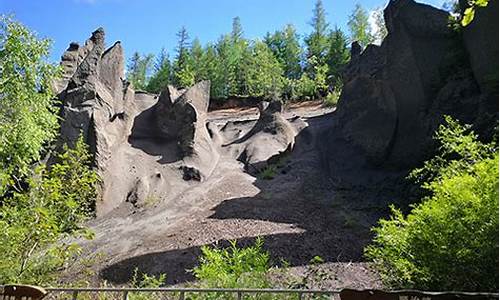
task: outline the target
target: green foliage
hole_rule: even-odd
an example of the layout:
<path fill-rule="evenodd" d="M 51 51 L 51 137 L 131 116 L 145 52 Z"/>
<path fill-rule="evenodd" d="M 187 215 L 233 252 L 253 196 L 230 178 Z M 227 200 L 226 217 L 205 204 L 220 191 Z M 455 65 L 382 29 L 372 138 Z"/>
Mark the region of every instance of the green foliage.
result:
<path fill-rule="evenodd" d="M 308 71 L 310 76 L 313 76 L 315 67 L 318 65 L 321 65 L 325 63 L 324 59 L 328 48 L 328 38 L 327 36 L 328 24 L 326 21 L 326 13 L 323 6 L 322 0 L 317 0 L 314 7 L 313 12 L 313 16 L 309 24 L 314 28 L 311 34 L 306 37 L 305 41 L 307 48 L 307 57 L 308 59 L 306 67 Z M 313 57 L 317 58 L 314 61 L 309 59 Z"/>
<path fill-rule="evenodd" d="M 145 89 L 149 92 L 155 93 L 159 93 L 166 88 L 171 81 L 172 71 L 172 67 L 168 55 L 163 48 L 157 58 L 155 66 L 155 71 L 153 75 L 149 80 Z"/>
<path fill-rule="evenodd" d="M 265 38 L 264 41 L 281 65 L 284 71 L 284 76 L 289 79 L 298 79 L 301 74 L 302 68 L 300 64 L 301 60 L 302 51 L 296 31 L 293 25 L 287 24 L 283 30 L 275 31 L 272 35 L 268 33 Z"/>
<path fill-rule="evenodd" d="M 469 7 L 465 9 L 461 21 L 461 25 L 464 27 L 470 24 L 473 20 L 475 15 L 475 11 L 479 8 L 485 7 L 489 4 L 489 0 L 469 0 L 468 3 L 469 3 Z"/>
<path fill-rule="evenodd" d="M 166 274 L 161 274 L 158 276 L 143 274 L 139 275 L 138 269 L 135 268 L 131 283 L 132 288 L 159 288 L 165 284 L 166 278 Z M 133 293 L 133 292 L 129 294 L 129 299 L 134 300 L 144 300 L 153 299 L 152 295 L 144 292 L 138 293 Z"/>
<path fill-rule="evenodd" d="M 131 58 L 127 67 L 127 80 L 132 83 L 134 88 L 138 90 L 145 90 L 147 89 L 149 73 L 150 73 L 154 57 L 152 54 L 142 56 L 136 51 Z"/>
<path fill-rule="evenodd" d="M 271 99 L 277 98 L 282 94 L 283 84 L 283 69 L 279 63 L 265 43 L 258 41 L 252 46 L 252 54 L 247 65 L 245 77 L 246 90 L 250 96 Z"/>
<path fill-rule="evenodd" d="M 308 59 L 309 65 L 313 67 L 310 77 L 313 81 L 314 87 L 314 92 L 313 94 L 315 98 L 321 98 L 325 95 L 328 88 L 328 81 L 327 83 L 329 69 L 327 64 L 320 64 L 319 59 L 313 56 Z M 305 80 L 304 83 L 308 83 Z"/>
<path fill-rule="evenodd" d="M 478 137 L 471 129 L 471 125 L 462 125 L 449 116 L 445 116 L 445 125 L 440 125 L 434 138 L 436 139 L 439 145 L 438 151 L 438 155 L 425 162 L 423 168 L 418 168 L 410 173 L 410 178 L 426 187 L 432 182 L 442 178 L 460 174 L 464 172 L 470 172 L 475 162 L 490 158 L 498 151 L 498 142 L 495 140 L 490 143 L 482 143 L 478 141 Z"/>
<path fill-rule="evenodd" d="M 258 177 L 265 180 L 269 180 L 274 179 L 277 173 L 277 167 L 273 165 L 268 165 L 270 166 L 266 166 L 263 170 L 259 172 Z"/>
<path fill-rule="evenodd" d="M 58 156 L 59 162 L 50 167 L 40 164 L 28 180 L 28 188 L 26 192 L 15 193 L 12 197 L 4 199 L 0 211 L 0 278 L 1 284 L 18 282 L 44 284 L 51 282 L 54 278 L 55 272 L 63 266 L 74 255 L 78 253 L 79 247 L 74 244 L 68 244 L 58 241 L 63 237 L 71 235 L 83 235 L 91 238 L 91 233 L 81 227 L 83 222 L 92 215 L 96 196 L 96 187 L 98 180 L 96 173 L 89 168 L 90 158 L 87 147 L 81 137 L 73 149 L 65 147 L 63 153 Z"/>
<path fill-rule="evenodd" d="M 328 66 L 328 82 L 330 86 L 334 85 L 341 80 L 341 72 L 345 65 L 349 62 L 350 56 L 350 52 L 348 48 L 348 39 L 340 28 L 336 28 L 335 30 L 331 31 L 329 38 L 329 47 L 326 59 L 326 62 Z"/>
<path fill-rule="evenodd" d="M 325 105 L 329 107 L 333 107 L 337 106 L 338 101 L 340 97 L 342 90 L 341 86 L 336 86 L 333 90 L 328 93 L 324 100 Z"/>
<path fill-rule="evenodd" d="M 157 93 L 169 83 L 181 88 L 187 87 L 201 80 L 211 80 L 211 98 L 220 100 L 236 97 L 270 98 L 288 100 L 302 100 L 323 98 L 327 93 L 341 78 L 341 71 L 349 59 L 347 39 L 339 28 L 329 33 L 325 10 L 321 0 L 317 0 L 313 10 L 313 16 L 311 22 L 312 32 L 305 37 L 305 49 L 303 49 L 297 33 L 293 25 L 287 25 L 282 29 L 266 35 L 263 42 L 257 39 L 249 40 L 245 38 L 243 28 L 239 17 L 233 18 L 232 31 L 221 36 L 216 43 L 209 43 L 203 46 L 196 38 L 190 46 L 188 33 L 183 27 L 178 33 L 178 45 L 176 49 L 176 55 L 171 63 L 158 63 L 153 76 L 139 76 L 146 90 Z M 162 62 L 167 54 L 162 52 L 157 59 Z M 137 54 L 131 61 L 141 61 L 141 56 Z"/>
<path fill-rule="evenodd" d="M 231 241 L 229 248 L 213 248 L 205 246 L 202 247 L 202 254 L 199 260 L 199 265 L 193 269 L 194 276 L 200 281 L 200 287 L 248 288 L 270 288 L 270 283 L 265 274 L 270 270 L 269 254 L 262 249 L 263 243 L 263 239 L 257 238 L 255 245 L 242 248 L 237 247 L 236 241 Z M 223 299 L 216 296 L 223 297 L 222 293 L 221 295 L 214 295 L 213 299 Z"/>
<path fill-rule="evenodd" d="M 195 83 L 195 76 L 194 63 L 190 51 L 189 35 L 185 27 L 182 27 L 177 34 L 178 40 L 178 44 L 176 50 L 176 57 L 173 66 L 173 83 L 180 88 L 185 88 L 191 86 Z"/>
<path fill-rule="evenodd" d="M 490 145 L 479 142 L 474 134 L 466 127 L 447 117 L 447 126 L 440 126 L 436 137 L 441 142 L 440 154 L 426 163 L 423 168 L 415 171 L 412 176 L 420 181 L 430 193 L 420 204 L 414 205 L 410 214 L 405 217 L 397 208 L 391 207 L 392 215 L 389 220 L 381 220 L 379 226 L 373 229 L 376 234 L 372 244 L 365 249 L 367 257 L 371 258 L 379 269 L 386 283 L 392 287 L 442 290 L 493 291 L 498 290 L 498 202 L 499 196 L 498 183 L 498 150 Z"/>
<path fill-rule="evenodd" d="M 58 126 L 58 122 L 55 110 L 56 102 L 50 85 L 59 75 L 59 68 L 47 62 L 50 45 L 50 41 L 46 39 L 40 39 L 26 27 L 8 17 L 0 17 L 0 196 L 4 194 L 8 189 L 19 183 L 22 177 L 28 174 L 31 164 L 40 159 L 40 154 L 44 145 L 54 139 Z"/>
<path fill-rule="evenodd" d="M 369 18 L 368 14 L 364 8 L 358 3 L 355 7 L 351 15 L 349 16 L 348 27 L 349 28 L 351 41 L 358 41 L 362 48 L 365 48 L 369 44 L 374 42 L 374 38 L 371 33 L 371 27 L 369 22 Z"/>

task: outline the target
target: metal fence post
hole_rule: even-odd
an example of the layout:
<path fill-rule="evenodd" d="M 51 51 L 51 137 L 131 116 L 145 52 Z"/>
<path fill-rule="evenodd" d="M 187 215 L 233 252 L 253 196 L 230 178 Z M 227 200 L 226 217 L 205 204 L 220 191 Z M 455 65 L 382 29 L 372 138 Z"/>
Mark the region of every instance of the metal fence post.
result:
<path fill-rule="evenodd" d="M 303 293 L 299 292 L 298 293 L 298 300 L 302 300 L 303 298 Z"/>
<path fill-rule="evenodd" d="M 243 292 L 239 291 L 237 293 L 237 300 L 242 300 L 242 293 Z"/>
<path fill-rule="evenodd" d="M 184 300 L 185 298 L 185 292 L 184 291 L 180 291 L 179 298 L 179 300 Z"/>
<path fill-rule="evenodd" d="M 124 300 L 128 300 L 128 291 L 123 291 L 122 299 Z"/>
<path fill-rule="evenodd" d="M 78 295 L 78 291 L 73 291 L 72 298 L 72 300 L 76 300 Z"/>

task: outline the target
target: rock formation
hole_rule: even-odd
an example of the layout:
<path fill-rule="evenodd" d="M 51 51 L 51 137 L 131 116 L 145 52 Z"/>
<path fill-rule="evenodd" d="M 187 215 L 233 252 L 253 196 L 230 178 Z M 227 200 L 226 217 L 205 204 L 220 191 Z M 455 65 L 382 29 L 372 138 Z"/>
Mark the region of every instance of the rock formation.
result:
<path fill-rule="evenodd" d="M 246 169 L 252 173 L 258 173 L 267 163 L 273 156 L 283 154 L 286 150 L 290 151 L 293 147 L 297 131 L 288 120 L 282 116 L 282 105 L 280 101 L 264 102 L 259 103 L 259 118 L 253 127 L 247 133 L 224 146 L 236 159 L 244 163 Z"/>
<path fill-rule="evenodd" d="M 490 71 L 483 70 L 488 63 L 498 62 L 498 34 L 493 30 L 481 30 L 482 34 L 469 34 L 479 41 L 468 42 L 469 31 L 475 31 L 474 27 L 464 29 L 464 39 L 474 74 L 470 71 L 468 59 L 463 59 L 460 34 L 452 31 L 448 25 L 448 13 L 425 4 L 416 3 L 412 0 L 392 0 L 388 5 L 384 12 L 388 34 L 381 46 L 370 45 L 359 55 L 354 55 L 344 74 L 344 87 L 337 110 L 336 129 L 341 131 L 343 137 L 347 142 L 361 151 L 372 165 L 403 169 L 415 166 L 432 153 L 433 143 L 432 136 L 443 114 L 449 114 L 466 122 L 477 124 L 485 120 L 485 107 L 484 92 L 478 88 L 477 83 L 481 86 L 485 73 Z M 497 29 L 498 16 L 489 20 L 485 18 L 473 26 L 479 26 Z M 496 12 L 495 3 L 499 1 L 493 1 L 483 14 L 488 14 L 487 9 Z M 490 51 L 497 56 L 485 57 L 483 51 Z M 488 117 L 486 122 L 491 129 L 494 118 Z M 496 50 L 477 49 L 479 44 Z M 491 68 L 498 72 L 498 65 Z M 498 116 L 498 105 L 494 111 Z M 481 22 L 489 22 L 487 26 Z M 471 47 L 477 48 L 471 52 Z"/>
<path fill-rule="evenodd" d="M 174 87 L 170 86 L 160 94 L 158 102 L 154 107 L 154 116 L 158 130 L 158 138 L 171 139 L 177 141 L 179 153 L 184 163 L 181 167 L 184 173 L 183 177 L 187 180 L 193 179 L 198 181 L 209 176 L 214 168 L 219 156 L 208 130 L 206 116 L 208 111 L 210 86 L 210 81 L 203 81 L 186 90 L 177 91 Z"/>
<path fill-rule="evenodd" d="M 95 31 L 83 47 L 73 42 L 63 55 L 61 64 L 64 70 L 64 77 L 53 85 L 63 103 L 61 111 L 62 119 L 60 144 L 73 145 L 80 135 L 89 145 L 94 157 L 94 163 L 102 179 L 101 201 L 97 203 L 97 214 L 103 215 L 128 202 L 140 210 L 153 199 L 165 202 L 171 201 L 188 187 L 210 177 L 220 158 L 223 144 L 233 144 L 229 156 L 233 160 L 239 159 L 247 166 L 261 163 L 293 146 L 295 131 L 287 120 L 281 116 L 282 107 L 280 102 L 262 103 L 261 116 L 250 131 L 243 137 L 236 137 L 236 141 L 222 137 L 218 127 L 207 119 L 210 95 L 210 82 L 202 81 L 189 88 L 182 90 L 169 86 L 157 96 L 142 92 L 135 92 L 132 86 L 124 80 L 124 61 L 123 50 L 119 42 L 106 50 L 103 28 Z"/>
<path fill-rule="evenodd" d="M 124 110 L 133 98 L 133 94 L 129 87 L 122 82 L 124 71 L 124 59 L 123 50 L 119 42 L 115 43 L 112 47 L 105 51 L 104 30 L 101 28 L 93 32 L 90 39 L 86 42 L 84 47 L 79 47 L 77 43 L 72 43 L 69 48 L 62 57 L 62 64 L 64 68 L 64 76 L 55 86 L 65 89 L 59 90 L 59 96 L 63 103 L 61 131 L 61 143 L 74 144 L 80 134 L 89 144 L 94 155 L 96 165 L 102 170 L 114 146 L 123 141 L 130 127 L 130 123 Z"/>

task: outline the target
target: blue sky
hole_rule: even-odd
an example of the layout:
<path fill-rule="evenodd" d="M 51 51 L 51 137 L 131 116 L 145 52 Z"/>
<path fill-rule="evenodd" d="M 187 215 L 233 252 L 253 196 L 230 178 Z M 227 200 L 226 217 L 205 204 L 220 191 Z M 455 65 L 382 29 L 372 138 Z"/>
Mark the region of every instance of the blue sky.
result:
<path fill-rule="evenodd" d="M 222 34 L 230 31 L 232 18 L 236 16 L 240 17 L 246 37 L 251 39 L 261 37 L 268 31 L 274 31 L 289 23 L 294 25 L 302 36 L 311 30 L 308 23 L 315 0 L 142 0 L 0 0 L 0 14 L 14 14 L 15 18 L 23 23 L 43 37 L 48 37 L 54 41 L 50 59 L 56 62 L 72 40 L 83 44 L 92 31 L 101 26 L 105 28 L 107 45 L 112 45 L 116 40 L 121 40 L 128 58 L 134 51 L 157 54 L 164 46 L 172 57 L 176 41 L 176 33 L 181 26 L 186 26 L 191 37 L 198 37 L 203 44 L 209 41 L 215 41 Z M 336 24 L 345 29 L 348 17 L 356 2 L 343 0 L 323 0 L 327 15 L 327 19 L 331 26 Z M 366 10 L 371 10 L 385 5 L 388 0 L 359 0 Z M 444 0 L 423 0 L 423 2 L 439 7 Z"/>

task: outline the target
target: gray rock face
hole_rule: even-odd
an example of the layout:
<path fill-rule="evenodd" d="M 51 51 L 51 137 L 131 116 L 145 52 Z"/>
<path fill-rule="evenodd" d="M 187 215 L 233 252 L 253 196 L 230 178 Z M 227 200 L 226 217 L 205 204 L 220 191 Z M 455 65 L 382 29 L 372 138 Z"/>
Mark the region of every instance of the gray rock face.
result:
<path fill-rule="evenodd" d="M 80 135 L 88 142 L 95 157 L 95 165 L 102 169 L 114 146 L 125 139 L 130 128 L 130 121 L 124 109 L 133 98 L 132 91 L 122 83 L 124 68 L 124 55 L 120 43 L 116 43 L 112 47 L 105 51 L 104 30 L 100 28 L 91 34 L 92 35 L 82 48 L 73 43 L 63 56 L 62 64 L 66 65 L 63 80 L 55 85 L 65 88 L 58 94 L 63 103 L 62 113 L 61 136 L 60 143 L 73 145 Z M 64 79 L 70 75 L 70 79 Z"/>
<path fill-rule="evenodd" d="M 270 102 L 261 102 L 259 105 L 260 116 L 254 126 L 244 135 L 228 144 L 224 145 L 238 160 L 244 163 L 246 169 L 253 173 L 259 172 L 273 156 L 280 155 L 293 148 L 297 132 L 287 119 L 283 118 L 282 111 L 283 111 L 281 102 L 276 101 Z"/>
<path fill-rule="evenodd" d="M 218 159 L 219 155 L 212 141 L 206 125 L 206 117 L 208 112 L 210 85 L 210 81 L 203 81 L 198 83 L 186 90 L 178 90 L 171 86 L 160 94 L 158 102 L 154 107 L 153 113 L 156 125 L 158 129 L 157 136 L 164 139 L 175 140 L 179 147 L 180 156 L 186 164 L 181 167 L 184 173 L 184 178 L 188 180 L 193 179 L 200 180 L 210 175 Z"/>
<path fill-rule="evenodd" d="M 448 13 L 424 4 L 417 3 L 412 0 L 392 0 L 388 5 L 384 12 L 388 34 L 380 47 L 371 44 L 358 56 L 353 57 L 344 74 L 344 88 L 337 110 L 336 126 L 346 141 L 360 149 L 371 164 L 400 168 L 412 167 L 421 162 L 431 152 L 433 144 L 432 135 L 444 114 L 450 114 L 465 121 L 473 122 L 479 118 L 481 102 L 479 93 L 474 79 L 465 67 L 458 72 L 445 72 L 450 65 L 450 57 L 453 52 L 463 50 L 455 48 L 458 37 L 448 28 Z M 452 66 L 463 64 L 459 62 L 452 62 Z"/>

